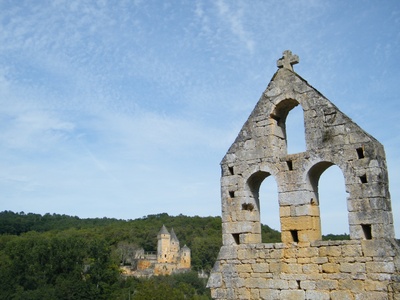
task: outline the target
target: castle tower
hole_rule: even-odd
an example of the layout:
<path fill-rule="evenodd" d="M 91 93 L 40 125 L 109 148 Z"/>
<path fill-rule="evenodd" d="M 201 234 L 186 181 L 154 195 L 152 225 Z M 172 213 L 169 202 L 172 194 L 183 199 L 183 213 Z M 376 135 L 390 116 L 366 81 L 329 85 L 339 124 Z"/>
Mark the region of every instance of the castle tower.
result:
<path fill-rule="evenodd" d="M 177 262 L 177 259 L 179 255 L 180 247 L 179 241 L 175 233 L 173 228 L 171 229 L 170 246 L 170 256 L 171 262 Z"/>
<path fill-rule="evenodd" d="M 180 257 L 179 268 L 184 269 L 190 269 L 191 265 L 191 252 L 187 245 L 185 244 L 180 251 Z"/>
<path fill-rule="evenodd" d="M 161 263 L 168 262 L 169 258 L 170 248 L 170 244 L 171 236 L 164 224 L 157 236 L 158 240 L 157 249 L 157 259 L 158 263 Z"/>

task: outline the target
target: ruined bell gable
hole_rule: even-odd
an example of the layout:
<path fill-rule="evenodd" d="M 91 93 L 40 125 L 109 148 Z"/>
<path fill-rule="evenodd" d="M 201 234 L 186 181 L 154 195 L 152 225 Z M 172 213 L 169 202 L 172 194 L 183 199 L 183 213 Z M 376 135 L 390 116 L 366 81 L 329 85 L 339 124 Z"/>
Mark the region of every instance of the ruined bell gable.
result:
<path fill-rule="evenodd" d="M 221 184 L 223 235 L 223 245 L 209 282 L 213 298 L 218 299 L 396 299 L 399 295 L 399 247 L 394 237 L 393 219 L 391 209 L 386 162 L 383 146 L 374 138 L 363 130 L 320 93 L 293 71 L 293 65 L 299 62 L 298 57 L 286 50 L 283 56 L 277 63 L 278 69 L 238 136 L 221 162 L 222 173 Z M 319 206 L 318 183 L 321 174 L 332 165 L 338 166 L 342 172 L 347 194 L 347 212 L 350 237 L 350 241 L 321 241 L 321 226 Z M 259 189 L 264 179 L 271 175 L 277 182 L 282 244 L 261 244 Z M 298 105 L 303 109 L 306 151 L 288 155 L 285 125 L 287 114 Z"/>

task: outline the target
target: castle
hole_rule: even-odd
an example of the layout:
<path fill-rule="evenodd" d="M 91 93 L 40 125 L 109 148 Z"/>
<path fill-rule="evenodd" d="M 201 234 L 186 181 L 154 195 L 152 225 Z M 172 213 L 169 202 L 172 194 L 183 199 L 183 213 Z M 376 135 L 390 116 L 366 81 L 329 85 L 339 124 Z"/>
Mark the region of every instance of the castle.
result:
<path fill-rule="evenodd" d="M 180 243 L 173 229 L 171 229 L 171 234 L 167 229 L 164 225 L 163 225 L 157 236 L 158 241 L 157 246 L 157 253 L 145 253 L 144 249 L 140 249 L 136 251 L 131 268 L 125 267 L 122 268 L 125 275 L 139 277 L 146 277 L 162 275 L 171 275 L 171 274 L 189 271 L 191 267 L 191 250 L 185 245 L 180 249 Z"/>
<path fill-rule="evenodd" d="M 213 299 L 271 299 L 310 300 L 315 299 L 337 300 L 350 299 L 355 300 L 400 299 L 400 241 L 395 238 L 384 147 L 374 138 L 363 130 L 326 98 L 293 70 L 293 65 L 299 62 L 299 57 L 286 50 L 277 62 L 277 71 L 232 145 L 221 162 L 222 229 L 223 245 L 208 282 Z M 326 200 L 318 194 L 319 177 L 332 165 L 338 166 L 342 172 L 348 197 L 341 200 L 347 202 L 347 211 L 350 240 L 321 241 L 321 217 L 319 203 Z M 277 182 L 282 243 L 264 244 L 261 240 L 260 210 L 262 206 L 259 196 L 260 185 L 266 177 L 272 177 Z M 300 153 L 288 154 L 287 147 L 286 120 L 290 110 L 299 105 L 303 109 L 306 150 Z"/>

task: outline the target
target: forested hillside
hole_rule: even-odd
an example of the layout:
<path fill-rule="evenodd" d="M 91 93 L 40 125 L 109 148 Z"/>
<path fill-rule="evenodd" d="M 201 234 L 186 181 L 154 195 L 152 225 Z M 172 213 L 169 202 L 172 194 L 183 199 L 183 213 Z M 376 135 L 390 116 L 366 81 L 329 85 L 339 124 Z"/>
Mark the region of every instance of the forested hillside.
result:
<path fill-rule="evenodd" d="M 161 294 L 155 298 L 156 291 L 166 291 L 174 297 L 165 299 L 209 299 L 209 292 L 205 288 L 205 280 L 198 279 L 196 271 L 203 270 L 207 272 L 212 268 L 221 245 L 221 217 L 206 217 L 170 216 L 166 213 L 148 216 L 133 220 L 121 220 L 105 218 L 85 219 L 65 215 L 49 214 L 44 215 L 19 213 L 5 211 L 0 213 L 0 299 L 125 299 L 131 293 L 131 299 L 163 299 Z M 163 224 L 174 229 L 182 245 L 187 244 L 192 254 L 192 269 L 194 273 L 140 280 L 132 278 L 122 281 L 118 267 L 123 259 L 123 246 L 143 247 L 147 251 L 156 251 L 158 232 Z M 267 242 L 279 241 L 280 233 L 263 225 L 263 239 Z"/>
<path fill-rule="evenodd" d="M 120 220 L 107 218 L 85 219 L 66 215 L 50 214 L 42 215 L 29 213 L 0 212 L 0 299 L 130 299 L 134 300 L 189 299 L 193 300 L 210 299 L 209 290 L 205 289 L 206 279 L 198 279 L 197 271 L 203 270 L 209 272 L 215 261 L 221 245 L 221 217 L 206 217 L 170 216 L 166 213 L 151 215 L 136 220 Z M 124 249 L 142 247 L 147 251 L 156 251 L 158 232 L 163 224 L 174 229 L 182 245 L 187 244 L 191 250 L 192 258 L 192 272 L 178 275 L 154 277 L 150 279 L 122 278 L 119 267 L 124 260 Z M 263 242 L 280 242 L 280 233 L 263 225 L 262 230 Z M 348 239 L 348 235 L 328 235 L 324 239 Z"/>

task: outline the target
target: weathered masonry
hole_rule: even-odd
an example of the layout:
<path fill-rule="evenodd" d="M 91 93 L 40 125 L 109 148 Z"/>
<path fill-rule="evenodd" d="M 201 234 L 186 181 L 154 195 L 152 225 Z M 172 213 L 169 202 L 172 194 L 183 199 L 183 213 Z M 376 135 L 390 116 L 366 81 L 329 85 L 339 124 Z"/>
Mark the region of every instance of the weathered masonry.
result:
<path fill-rule="evenodd" d="M 400 243 L 395 239 L 384 148 L 379 142 L 363 130 L 320 93 L 293 71 L 293 65 L 300 60 L 289 51 L 285 51 L 282 58 L 276 62 L 279 68 L 234 142 L 221 162 L 222 172 L 221 184 L 222 206 L 223 244 L 208 283 L 214 299 L 321 299 L 354 300 L 400 299 Z M 347 210 L 350 240 L 344 241 L 321 241 L 321 232 L 318 189 L 318 182 L 322 173 L 332 165 L 338 166 L 343 173 L 347 194 Z M 259 189 L 262 181 L 271 175 L 277 183 L 281 225 L 282 243 L 261 244 Z M 303 108 L 304 117 L 306 152 L 288 155 L 285 122 L 288 114 L 297 104 Z"/>

